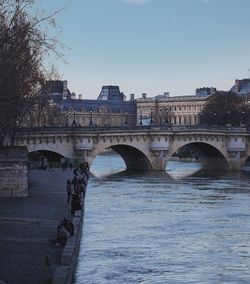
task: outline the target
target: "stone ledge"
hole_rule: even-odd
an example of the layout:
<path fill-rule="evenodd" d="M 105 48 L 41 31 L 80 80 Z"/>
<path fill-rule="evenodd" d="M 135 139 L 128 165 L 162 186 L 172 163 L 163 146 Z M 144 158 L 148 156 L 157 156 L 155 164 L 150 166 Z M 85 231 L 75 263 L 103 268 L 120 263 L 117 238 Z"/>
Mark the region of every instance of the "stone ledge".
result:
<path fill-rule="evenodd" d="M 69 280 L 67 279 L 69 271 L 69 267 L 68 266 L 60 265 L 56 270 L 54 275 L 52 284 L 57 284 L 68 283 L 72 283 L 67 281 Z"/>
<path fill-rule="evenodd" d="M 83 219 L 83 215 L 84 209 L 75 212 L 75 215 L 72 221 L 74 225 L 74 235 L 68 239 L 63 251 L 61 258 L 61 265 L 57 268 L 53 278 L 52 284 L 71 284 L 74 274 L 77 262 L 81 237 L 82 233 Z M 83 202 L 84 204 L 84 199 Z"/>

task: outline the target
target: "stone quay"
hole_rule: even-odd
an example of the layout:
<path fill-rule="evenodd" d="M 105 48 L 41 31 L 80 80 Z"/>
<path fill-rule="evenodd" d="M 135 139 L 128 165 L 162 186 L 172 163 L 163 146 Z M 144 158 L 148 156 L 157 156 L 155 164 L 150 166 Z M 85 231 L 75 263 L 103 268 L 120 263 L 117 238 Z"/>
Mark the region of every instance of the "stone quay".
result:
<path fill-rule="evenodd" d="M 0 221 L 1 225 L 0 238 L 0 283 L 9 283 L 13 284 L 30 283 L 72 283 L 78 252 L 79 244 L 81 237 L 84 205 L 82 211 L 77 211 L 73 219 L 70 214 L 70 207 L 67 201 L 66 183 L 67 179 L 73 177 L 72 171 L 62 171 L 58 169 L 54 169 L 54 171 L 38 170 L 33 170 L 29 171 L 30 183 L 29 196 L 25 198 L 0 197 Z M 56 238 L 57 226 L 61 221 L 63 217 L 70 218 L 74 224 L 75 230 L 74 236 L 69 238 L 65 246 L 57 246 L 49 241 Z"/>

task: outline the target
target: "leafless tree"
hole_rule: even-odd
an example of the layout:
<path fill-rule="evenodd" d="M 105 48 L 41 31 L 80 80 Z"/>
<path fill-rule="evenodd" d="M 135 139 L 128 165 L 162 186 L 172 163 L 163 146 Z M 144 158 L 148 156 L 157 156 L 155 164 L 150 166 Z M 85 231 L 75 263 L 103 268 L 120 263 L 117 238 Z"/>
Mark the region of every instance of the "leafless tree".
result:
<path fill-rule="evenodd" d="M 0 111 L 0 145 L 3 145 L 7 136 L 13 144 L 17 127 L 23 122 L 33 105 L 39 102 L 39 93 L 46 79 L 44 69 L 44 57 L 48 55 L 51 51 L 56 53 L 57 56 L 61 56 L 57 50 L 58 42 L 56 38 L 49 35 L 45 26 L 51 25 L 55 25 L 54 14 L 44 17 L 42 16 L 32 15 L 28 12 L 33 4 L 33 0 L 0 0 Z"/>
<path fill-rule="evenodd" d="M 203 109 L 199 114 L 199 118 L 200 124 L 209 126 L 210 125 L 224 126 L 226 125 L 239 126 L 242 124 L 248 124 L 250 116 L 250 110 L 249 106 L 246 102 L 245 97 L 236 94 L 231 92 L 217 92 L 209 98 L 207 103 Z"/>

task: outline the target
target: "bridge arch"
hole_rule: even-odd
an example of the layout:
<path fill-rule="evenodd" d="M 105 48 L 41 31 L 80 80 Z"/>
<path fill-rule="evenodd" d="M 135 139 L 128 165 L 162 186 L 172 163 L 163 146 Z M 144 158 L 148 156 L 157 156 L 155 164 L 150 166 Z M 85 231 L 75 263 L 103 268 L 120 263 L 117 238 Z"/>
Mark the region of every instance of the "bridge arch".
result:
<path fill-rule="evenodd" d="M 48 149 L 48 150 L 41 149 L 39 150 L 28 151 L 28 155 L 30 156 L 34 156 L 35 154 L 39 154 L 39 153 L 47 158 L 47 157 L 52 156 L 56 156 L 60 157 L 59 156 L 63 158 L 64 157 L 65 157 L 64 153 L 56 152 L 58 151 L 53 151 Z"/>
<path fill-rule="evenodd" d="M 92 152 L 88 157 L 88 161 L 91 168 L 91 165 L 93 161 L 99 154 L 104 152 L 106 149 L 110 148 L 116 152 L 118 154 L 119 154 L 124 161 L 126 165 L 127 170 L 149 171 L 154 169 L 153 168 L 152 164 L 149 158 L 149 154 L 144 152 L 143 150 L 137 147 L 125 144 L 115 144 L 104 147 L 98 148 L 98 150 L 92 151 Z"/>
<path fill-rule="evenodd" d="M 27 145 L 28 153 L 37 152 L 52 152 L 56 153 L 61 156 L 67 158 L 71 158 L 75 156 L 74 149 L 73 149 L 71 144 L 69 142 L 68 144 L 66 143 L 58 144 L 60 143 L 53 144 L 55 143 L 43 143 L 41 144 L 29 144 Z"/>
<path fill-rule="evenodd" d="M 229 169 L 229 162 L 227 158 L 227 153 L 222 149 L 213 144 L 212 144 L 205 142 L 201 142 L 196 141 L 198 142 L 185 142 L 176 144 L 175 146 L 169 154 L 169 158 L 175 153 L 179 150 L 184 147 L 186 147 L 192 151 L 194 152 L 195 156 L 197 156 L 198 160 L 201 164 L 203 168 L 210 169 Z"/>
<path fill-rule="evenodd" d="M 241 161 L 241 165 L 242 167 L 246 167 L 246 165 L 249 169 L 250 163 L 250 153 L 247 153 L 246 155 L 242 157 Z"/>

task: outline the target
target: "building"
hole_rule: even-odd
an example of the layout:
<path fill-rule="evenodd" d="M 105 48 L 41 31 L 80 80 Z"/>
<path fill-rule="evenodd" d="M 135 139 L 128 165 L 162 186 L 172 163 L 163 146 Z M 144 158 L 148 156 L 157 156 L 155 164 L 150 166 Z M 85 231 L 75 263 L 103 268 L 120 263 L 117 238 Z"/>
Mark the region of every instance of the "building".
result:
<path fill-rule="evenodd" d="M 236 79 L 235 81 L 235 85 L 230 89 L 230 93 L 231 92 L 235 93 L 245 98 L 245 103 L 248 105 L 250 105 L 250 80 L 248 77 L 247 79 L 242 79 L 240 80 Z"/>
<path fill-rule="evenodd" d="M 170 124 L 175 125 L 191 125 L 198 124 L 198 116 L 200 112 L 201 112 L 209 97 L 216 92 L 216 88 L 206 88 L 202 88 L 196 89 L 196 94 L 192 96 L 176 96 L 170 97 L 168 92 L 166 92 L 162 95 L 154 96 L 156 97 L 147 98 L 145 93 L 142 94 L 142 98 L 137 99 L 137 124 L 140 125 L 154 124 L 155 125 L 166 125 Z"/>
<path fill-rule="evenodd" d="M 136 121 L 136 103 L 132 95 L 130 101 L 126 101 L 126 96 L 120 91 L 118 86 L 103 86 L 97 100 L 81 99 L 77 99 L 67 98 L 62 101 L 62 106 L 61 111 L 65 114 L 66 118 L 66 124 L 69 125 L 80 126 L 85 127 L 89 126 L 94 127 L 109 127 L 122 126 L 135 125 Z"/>
<path fill-rule="evenodd" d="M 230 91 L 239 95 L 250 95 L 250 79 L 243 79 L 241 80 L 237 79 L 235 80 L 235 84 L 230 90 Z"/>
<path fill-rule="evenodd" d="M 130 98 L 127 102 L 126 97 L 120 90 L 119 87 L 110 85 L 104 86 L 96 100 L 82 99 L 81 94 L 77 100 L 76 95 L 68 90 L 67 81 L 49 81 L 46 88 L 51 106 L 56 106 L 60 111 L 64 119 L 57 120 L 62 125 L 88 127 L 108 127 L 140 125 L 192 125 L 199 124 L 199 114 L 202 110 L 211 96 L 217 92 L 216 88 L 209 87 L 196 88 L 195 95 L 177 96 L 170 96 L 168 91 L 163 94 L 147 98 L 147 93 L 142 93 L 142 97 L 135 100 L 135 95 L 131 93 Z M 250 79 L 244 79 L 240 80 L 235 80 L 235 84 L 230 91 L 246 97 L 246 101 L 250 103 Z M 48 117 L 56 119 L 55 115 L 53 114 Z M 48 118 L 47 124 L 53 124 Z"/>

